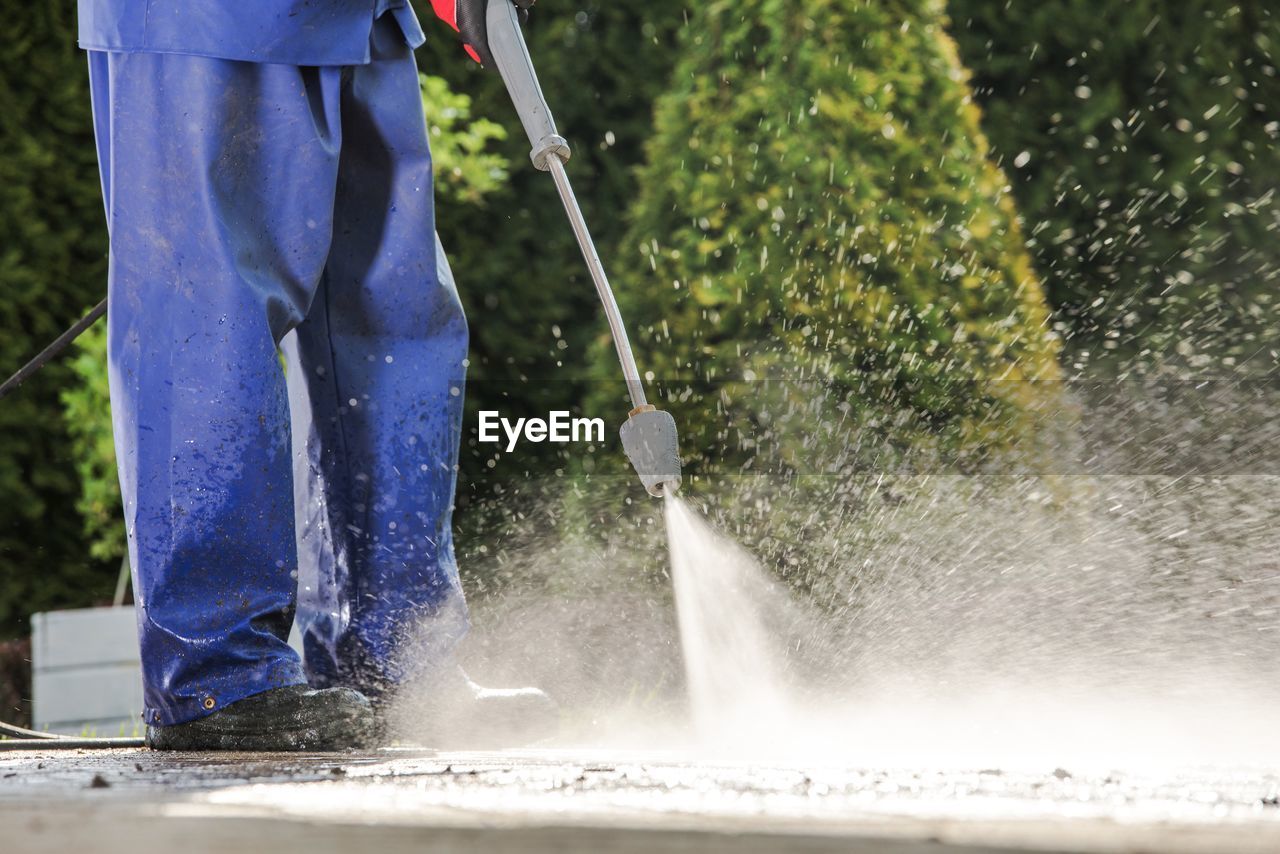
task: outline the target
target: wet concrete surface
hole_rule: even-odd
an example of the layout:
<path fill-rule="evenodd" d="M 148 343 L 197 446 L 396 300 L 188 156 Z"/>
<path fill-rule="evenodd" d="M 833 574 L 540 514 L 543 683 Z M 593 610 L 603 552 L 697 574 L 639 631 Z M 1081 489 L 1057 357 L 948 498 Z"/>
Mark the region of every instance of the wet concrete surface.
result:
<path fill-rule="evenodd" d="M 740 762 L 691 762 L 674 755 L 584 751 L 519 751 L 464 753 L 389 749 L 364 753 L 280 755 L 158 753 L 142 750 L 0 752 L 0 849 L 7 851 L 185 851 L 423 851 L 646 852 L 677 851 L 1014 852 L 1280 852 L 1280 773 L 1224 769 L 1132 774 L 1076 774 L 1060 768 L 1034 773 L 988 769 L 969 771 L 796 767 Z"/>

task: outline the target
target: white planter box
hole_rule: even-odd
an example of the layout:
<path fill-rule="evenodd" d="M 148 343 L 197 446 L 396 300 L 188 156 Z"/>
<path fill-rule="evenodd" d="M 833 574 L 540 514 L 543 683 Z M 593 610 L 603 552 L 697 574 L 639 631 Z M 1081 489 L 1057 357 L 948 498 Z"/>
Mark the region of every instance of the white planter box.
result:
<path fill-rule="evenodd" d="M 133 606 L 58 611 L 35 614 L 32 618 L 33 722 L 36 729 L 68 734 L 84 734 L 109 737 L 141 734 L 142 687 L 137 632 Z"/>

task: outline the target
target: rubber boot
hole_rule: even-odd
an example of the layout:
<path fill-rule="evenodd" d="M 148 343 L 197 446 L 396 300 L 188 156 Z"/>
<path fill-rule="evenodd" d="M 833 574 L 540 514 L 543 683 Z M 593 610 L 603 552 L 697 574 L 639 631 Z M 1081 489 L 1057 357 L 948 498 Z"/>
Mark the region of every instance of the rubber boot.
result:
<path fill-rule="evenodd" d="M 375 721 L 371 703 L 360 692 L 344 688 L 312 690 L 305 685 L 293 685 L 273 689 L 240 700 L 197 720 L 171 726 L 147 726 L 146 745 L 157 750 L 209 751 L 214 750 L 252 751 L 328 751 L 373 746 Z"/>

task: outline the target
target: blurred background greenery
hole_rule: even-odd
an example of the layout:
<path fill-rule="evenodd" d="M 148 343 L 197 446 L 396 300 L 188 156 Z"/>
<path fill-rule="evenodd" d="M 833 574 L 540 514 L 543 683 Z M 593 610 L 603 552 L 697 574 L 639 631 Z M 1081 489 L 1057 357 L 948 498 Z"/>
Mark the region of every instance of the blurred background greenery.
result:
<path fill-rule="evenodd" d="M 753 378 L 820 379 L 853 423 L 894 422 L 902 444 L 942 439 L 951 449 L 1009 439 L 1030 403 L 1017 379 L 1053 379 L 1089 370 L 1225 369 L 1272 377 L 1276 366 L 1280 152 L 1280 16 L 1261 0 L 1043 0 L 791 0 L 657 0 L 644 4 L 543 0 L 526 31 L 544 88 L 574 152 L 570 173 L 619 293 L 639 354 L 683 428 L 692 465 L 741 464 L 765 440 L 790 462 L 842 443 L 766 422 Z M 419 3 L 430 40 L 418 54 L 437 167 L 440 229 L 471 321 L 473 339 L 459 504 L 460 544 L 483 542 L 511 511 L 490 501 L 517 482 L 595 466 L 554 453 L 500 460 L 471 435 L 478 407 L 532 413 L 558 408 L 622 417 L 626 408 L 594 293 L 548 178 L 529 167 L 525 141 L 498 77 L 465 61 L 450 33 Z M 0 0 L 6 44 L 0 106 L 0 372 L 7 375 L 96 302 L 105 290 L 106 244 L 83 55 L 75 46 L 75 0 L 31 4 Z M 0 639 L 23 636 L 34 611 L 110 600 L 124 544 L 111 447 L 101 325 L 0 406 Z M 805 410 L 782 391 L 768 411 Z"/>

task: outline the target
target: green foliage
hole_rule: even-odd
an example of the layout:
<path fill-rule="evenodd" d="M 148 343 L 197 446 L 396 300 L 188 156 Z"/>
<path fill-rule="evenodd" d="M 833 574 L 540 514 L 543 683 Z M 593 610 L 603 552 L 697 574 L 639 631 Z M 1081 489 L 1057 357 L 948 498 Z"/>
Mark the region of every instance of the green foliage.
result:
<path fill-rule="evenodd" d="M 106 360 L 106 323 L 99 322 L 83 334 L 76 344 L 76 354 L 70 365 L 76 381 L 68 385 L 61 394 L 67 428 L 71 438 L 71 449 L 82 489 L 75 506 L 83 519 L 90 554 L 96 559 L 119 562 L 126 552 L 126 541 L 114 452 Z"/>
<path fill-rule="evenodd" d="M 105 224 L 96 168 L 85 56 L 75 45 L 75 0 L 36 3 L 0 2 L 0 24 L 5 32 L 4 85 L 0 87 L 0 215 L 0 330 L 0 372 L 6 376 L 30 358 L 100 298 L 105 282 Z M 63 363 L 49 366 L 0 403 L 0 613 L 0 637 L 25 633 L 27 614 L 50 607 L 84 604 L 111 597 L 116 568 L 88 558 L 74 504 L 79 485 L 59 407 L 58 391 L 73 375 Z"/>
<path fill-rule="evenodd" d="M 126 543 L 112 437 L 106 362 L 106 326 L 99 322 L 75 342 L 76 357 L 69 365 L 76 378 L 61 394 L 74 462 L 81 487 L 75 506 L 83 518 L 90 554 L 97 559 L 119 562 L 125 553 Z M 488 120 L 472 118 L 470 97 L 452 92 L 441 78 L 420 75 L 439 197 L 457 205 L 474 204 L 501 186 L 506 178 L 507 161 L 503 155 L 490 150 L 490 142 L 504 140 L 506 131 Z"/>
<path fill-rule="evenodd" d="M 507 134 L 503 127 L 487 119 L 472 117 L 472 100 L 468 95 L 452 92 L 443 78 L 419 74 L 423 103 L 431 145 L 437 197 L 472 204 L 479 202 L 483 196 L 496 190 L 508 179 L 508 161 L 503 155 L 489 150 L 490 142 L 506 140 Z"/>
<path fill-rule="evenodd" d="M 1024 380 L 1056 378 L 1055 347 L 1038 281 L 1030 269 L 1003 174 L 987 160 L 987 147 L 953 45 L 943 30 L 942 4 L 925 0 L 867 3 L 850 0 L 741 0 L 705 4 L 692 15 L 671 91 L 662 97 L 619 270 L 624 271 L 620 296 L 643 366 L 651 370 L 683 433 L 682 449 L 702 473 L 731 464 L 807 473 L 857 464 L 861 427 L 908 448 L 927 440 L 949 453 L 1013 438 L 1036 391 Z M 601 376 L 616 372 L 611 351 L 598 349 Z"/>
<path fill-rule="evenodd" d="M 1050 299 L 1077 340 L 1076 350 L 1113 349 L 1125 357 L 1184 359 L 1192 365 L 1250 363 L 1250 368 L 1274 369 L 1280 305 L 1280 200 L 1274 191 L 1280 164 L 1280 80 L 1276 53 L 1280 48 L 1280 14 L 1265 0 L 1129 0 L 1123 3 L 1059 0 L 1012 6 L 1004 0 L 950 0 L 953 28 L 987 114 L 986 129 L 1010 173 L 1039 269 L 1047 279 Z"/>

